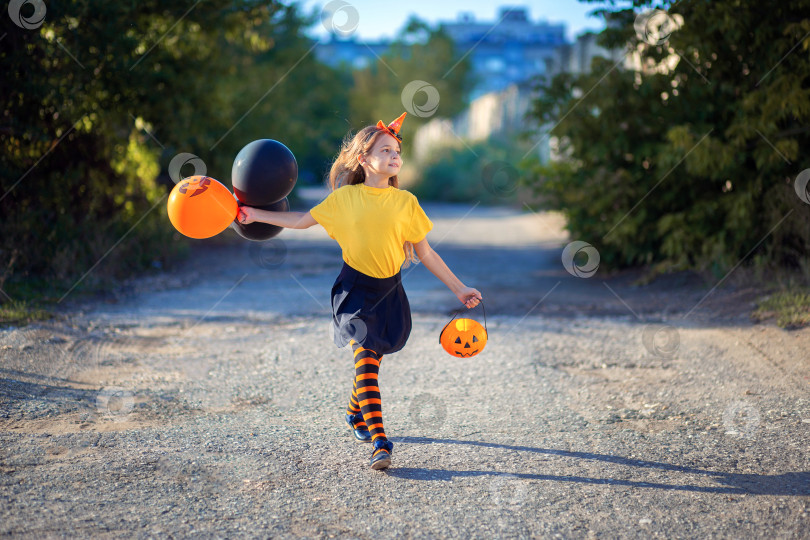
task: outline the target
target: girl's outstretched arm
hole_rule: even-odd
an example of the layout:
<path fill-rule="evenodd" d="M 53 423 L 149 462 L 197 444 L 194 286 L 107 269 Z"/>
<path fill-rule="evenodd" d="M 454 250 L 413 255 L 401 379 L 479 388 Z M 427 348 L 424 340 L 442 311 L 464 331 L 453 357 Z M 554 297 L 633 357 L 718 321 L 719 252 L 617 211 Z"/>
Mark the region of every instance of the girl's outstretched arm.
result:
<path fill-rule="evenodd" d="M 471 308 L 477 306 L 482 299 L 482 295 L 477 289 L 465 286 L 453 273 L 447 266 L 442 259 L 431 247 L 426 238 L 414 245 L 416 253 L 421 262 L 441 281 L 451 290 L 466 307 Z"/>
<path fill-rule="evenodd" d="M 254 222 L 261 222 L 292 229 L 306 229 L 318 223 L 309 212 L 276 212 L 263 210 L 248 206 L 239 206 L 238 220 L 241 224 L 248 224 Z"/>

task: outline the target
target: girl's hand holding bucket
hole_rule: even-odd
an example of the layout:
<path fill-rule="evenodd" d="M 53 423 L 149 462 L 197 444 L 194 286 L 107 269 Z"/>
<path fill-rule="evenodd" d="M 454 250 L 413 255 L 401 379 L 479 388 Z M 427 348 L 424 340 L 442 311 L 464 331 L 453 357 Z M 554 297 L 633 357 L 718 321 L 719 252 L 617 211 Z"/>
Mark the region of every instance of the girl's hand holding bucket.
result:
<path fill-rule="evenodd" d="M 469 287 L 464 287 L 456 293 L 458 299 L 468 308 L 473 308 L 477 306 L 482 299 L 482 295 L 477 289 Z"/>

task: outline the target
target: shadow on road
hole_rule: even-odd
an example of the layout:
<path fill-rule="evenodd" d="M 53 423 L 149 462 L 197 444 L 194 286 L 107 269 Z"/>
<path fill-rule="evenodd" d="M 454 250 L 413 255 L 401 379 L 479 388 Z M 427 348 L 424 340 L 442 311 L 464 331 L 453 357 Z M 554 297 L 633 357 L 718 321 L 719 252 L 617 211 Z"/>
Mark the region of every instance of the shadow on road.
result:
<path fill-rule="evenodd" d="M 73 411 L 87 411 L 96 409 L 96 400 L 99 393 L 97 389 L 77 388 L 75 386 L 87 386 L 81 383 L 67 379 L 5 369 L 0 369 L 0 372 L 8 377 L 0 377 L 0 425 L 4 425 L 8 421 L 29 421 L 37 419 L 52 418 L 60 414 Z"/>
<path fill-rule="evenodd" d="M 33 382 L 20 380 L 13 378 L 0 377 L 0 392 L 5 397 L 16 400 L 33 399 L 41 399 L 47 401 L 79 401 L 86 399 L 94 398 L 98 390 L 78 389 L 70 385 L 84 385 L 72 380 L 9 369 L 0 369 L 1 372 L 11 377 L 18 377 L 26 379 L 35 379 L 42 382 Z"/>
<path fill-rule="evenodd" d="M 415 480 L 436 480 L 451 481 L 453 477 L 494 476 L 506 476 L 532 480 L 545 480 L 593 484 L 604 484 L 644 488 L 725 494 L 776 495 L 806 496 L 810 495 L 810 471 L 800 472 L 791 472 L 775 475 L 742 474 L 705 470 L 658 462 L 641 460 L 612 455 L 498 444 L 478 441 L 408 437 L 392 438 L 394 442 L 414 444 L 456 444 L 560 456 L 586 460 L 602 461 L 627 466 L 709 476 L 728 487 L 713 487 L 683 484 L 672 484 L 605 478 L 595 478 L 579 476 L 521 473 L 509 473 L 498 471 L 468 471 L 416 468 L 397 468 L 389 470 L 387 474 L 394 477 Z"/>

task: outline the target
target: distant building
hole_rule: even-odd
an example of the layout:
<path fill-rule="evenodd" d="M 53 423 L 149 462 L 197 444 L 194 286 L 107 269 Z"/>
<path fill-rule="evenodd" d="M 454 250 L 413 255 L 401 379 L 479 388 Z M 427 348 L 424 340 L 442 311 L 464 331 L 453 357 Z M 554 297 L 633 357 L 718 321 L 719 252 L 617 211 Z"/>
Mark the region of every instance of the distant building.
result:
<path fill-rule="evenodd" d="M 566 44 L 564 24 L 550 24 L 544 21 L 534 23 L 529 20 L 526 8 L 512 7 L 501 7 L 496 21 L 476 21 L 471 14 L 461 14 L 456 22 L 440 23 L 440 27 L 454 40 L 459 54 L 470 59 L 473 72 L 478 81 L 470 95 L 472 99 L 487 93 L 504 89 L 510 85 L 523 82 L 536 75 L 545 73 L 555 60 L 555 49 Z"/>
<path fill-rule="evenodd" d="M 490 92 L 504 89 L 513 84 L 520 83 L 536 75 L 545 73 L 556 60 L 554 50 L 565 45 L 565 24 L 550 24 L 544 21 L 534 22 L 528 20 L 527 8 L 501 7 L 497 19 L 493 21 L 475 21 L 472 15 L 461 13 L 455 22 L 441 22 L 440 27 L 454 40 L 459 57 L 469 58 L 476 83 L 470 93 L 472 99 Z M 369 41 L 359 41 L 355 39 L 340 39 L 333 35 L 329 41 L 320 43 L 315 50 L 316 57 L 325 64 L 336 67 L 342 65 L 355 69 L 361 69 L 371 64 L 391 47 L 391 40 Z"/>
<path fill-rule="evenodd" d="M 413 137 L 413 155 L 418 162 L 428 158 L 431 150 L 448 143 L 457 143 L 463 140 L 474 142 L 483 141 L 493 136 L 513 135 L 536 126 L 527 124 L 525 116 L 531 105 L 531 101 L 534 96 L 529 83 L 525 82 L 511 85 L 500 91 L 484 94 L 472 100 L 467 108 L 453 118 L 435 118 L 418 128 Z"/>
<path fill-rule="evenodd" d="M 553 76 L 565 72 L 573 74 L 582 74 L 590 71 L 592 60 L 597 56 L 605 58 L 614 62 L 619 62 L 625 56 L 626 52 L 620 49 L 609 50 L 599 46 L 596 42 L 598 34 L 587 32 L 578 36 L 573 44 L 564 44 L 555 49 L 553 60 L 549 65 L 549 75 Z M 623 67 L 632 69 L 631 61 L 626 58 Z"/>
<path fill-rule="evenodd" d="M 584 33 L 576 38 L 573 44 L 564 43 L 555 47 L 550 57 L 544 57 L 545 70 L 529 74 L 524 80 L 514 82 L 503 88 L 488 93 L 475 95 L 466 109 L 451 119 L 435 118 L 419 128 L 414 137 L 414 153 L 417 160 L 427 158 L 431 150 L 449 144 L 456 144 L 460 141 L 480 141 L 496 135 L 515 135 L 525 130 L 535 131 L 533 151 L 542 163 L 559 158 L 557 140 L 549 134 L 552 125 L 537 125 L 525 116 L 531 108 L 532 102 L 537 96 L 531 79 L 533 75 L 543 74 L 550 78 L 560 73 L 584 74 L 590 71 L 592 60 L 598 55 L 615 63 L 617 68 L 633 69 L 632 55 L 622 49 L 608 50 L 596 44 L 597 33 Z"/>
<path fill-rule="evenodd" d="M 338 38 L 333 34 L 329 41 L 319 43 L 315 49 L 316 58 L 321 62 L 332 67 L 346 66 L 352 69 L 362 69 L 375 62 L 379 56 L 388 51 L 391 44 L 391 40 L 367 41 L 358 41 L 354 38 L 344 39 Z"/>
<path fill-rule="evenodd" d="M 527 7 L 499 7 L 497 20 L 477 21 L 471 14 L 461 13 L 455 22 L 440 22 L 440 27 L 455 43 L 459 57 L 469 58 L 476 82 L 470 92 L 470 106 L 453 118 L 434 118 L 418 129 L 414 137 L 414 154 L 418 160 L 426 158 L 432 149 L 443 145 L 485 140 L 493 136 L 511 136 L 527 129 L 537 132 L 537 142 L 532 151 L 544 162 L 554 157 L 547 133 L 551 126 L 535 126 L 526 116 L 536 95 L 531 81 L 538 75 L 552 76 L 564 72 L 578 74 L 589 72 L 593 57 L 601 56 L 619 63 L 627 52 L 621 50 L 609 51 L 596 44 L 596 33 L 583 33 L 572 44 L 565 40 L 565 24 L 551 24 L 545 21 L 533 22 L 529 20 Z M 343 65 L 358 69 L 368 66 L 389 49 L 391 41 L 366 42 L 332 37 L 330 41 L 319 44 L 315 52 L 320 61 L 333 66 Z M 632 69 L 630 58 L 624 58 L 624 67 Z"/>

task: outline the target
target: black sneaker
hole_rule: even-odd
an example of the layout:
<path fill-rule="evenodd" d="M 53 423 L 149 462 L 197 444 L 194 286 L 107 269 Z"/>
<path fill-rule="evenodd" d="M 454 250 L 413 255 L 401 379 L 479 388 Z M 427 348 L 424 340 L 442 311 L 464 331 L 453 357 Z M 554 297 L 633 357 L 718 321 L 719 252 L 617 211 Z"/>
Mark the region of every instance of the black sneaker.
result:
<path fill-rule="evenodd" d="M 354 415 L 346 414 L 346 421 L 353 432 L 356 439 L 362 442 L 371 442 L 372 436 L 365 425 L 363 418 L 362 413 L 358 413 Z M 365 427 L 358 428 L 359 423 L 360 424 Z"/>
<path fill-rule="evenodd" d="M 389 467 L 391 464 L 391 455 L 393 448 L 393 443 L 386 439 L 379 438 L 373 444 L 373 451 L 370 463 L 372 469 L 377 470 L 383 469 Z"/>

